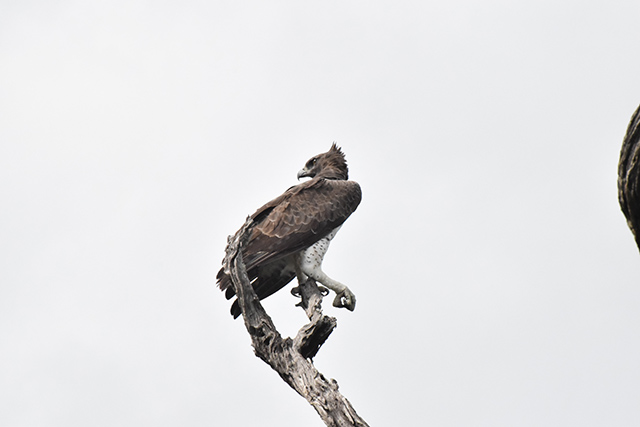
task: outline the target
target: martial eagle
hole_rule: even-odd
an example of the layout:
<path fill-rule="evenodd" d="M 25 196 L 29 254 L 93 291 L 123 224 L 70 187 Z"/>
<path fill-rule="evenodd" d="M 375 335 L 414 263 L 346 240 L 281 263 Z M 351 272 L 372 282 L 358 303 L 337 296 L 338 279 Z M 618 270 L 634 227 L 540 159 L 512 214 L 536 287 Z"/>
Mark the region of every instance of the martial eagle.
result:
<path fill-rule="evenodd" d="M 281 289 L 295 277 L 303 284 L 309 277 L 337 293 L 332 305 L 353 311 L 356 303 L 355 296 L 345 285 L 327 276 L 321 268 L 323 258 L 331 241 L 347 218 L 355 211 L 361 200 L 361 190 L 358 183 L 348 180 L 348 167 L 342 150 L 334 143 L 328 152 L 312 157 L 297 174 L 298 179 L 308 176 L 312 179 L 292 187 L 257 210 L 251 217 L 255 225 L 242 253 L 249 278 L 257 295 L 261 300 Z M 229 300 L 236 294 L 229 276 L 221 269 L 217 276 L 218 285 Z M 231 306 L 231 314 L 236 318 L 242 313 L 237 300 Z"/>

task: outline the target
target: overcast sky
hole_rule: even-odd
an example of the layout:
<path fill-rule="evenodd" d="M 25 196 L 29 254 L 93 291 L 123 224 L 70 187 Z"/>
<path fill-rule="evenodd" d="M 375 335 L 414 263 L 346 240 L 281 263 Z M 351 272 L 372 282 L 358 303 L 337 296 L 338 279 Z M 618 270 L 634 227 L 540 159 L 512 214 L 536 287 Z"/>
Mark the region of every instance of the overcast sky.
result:
<path fill-rule="evenodd" d="M 339 1 L 60 1 L 0 0 L 0 425 L 21 427 L 148 426 L 322 426 L 315 411 L 254 354 L 242 322 L 231 319 L 229 305 L 214 284 L 227 239 L 255 209 L 296 183 L 296 173 L 310 156 L 326 151 L 334 140 L 344 148 L 353 178 L 363 186 L 363 202 L 334 239 L 324 263 L 325 272 L 349 286 L 359 300 L 354 313 L 324 305 L 339 325 L 314 361 L 321 372 L 337 380 L 342 391 L 370 426 L 640 426 L 640 255 L 617 204 L 616 166 L 628 120 L 640 101 L 640 3 L 636 1 Z M 287 289 L 266 300 L 264 305 L 283 335 L 294 335 L 306 319 Z"/>

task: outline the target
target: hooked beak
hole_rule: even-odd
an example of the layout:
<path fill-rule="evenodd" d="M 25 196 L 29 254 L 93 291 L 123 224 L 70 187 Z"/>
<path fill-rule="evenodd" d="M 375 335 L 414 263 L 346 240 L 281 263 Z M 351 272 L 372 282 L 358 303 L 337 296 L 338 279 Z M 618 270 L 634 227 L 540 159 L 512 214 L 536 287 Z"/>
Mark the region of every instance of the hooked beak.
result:
<path fill-rule="evenodd" d="M 309 170 L 308 172 L 307 168 L 302 168 L 297 174 L 297 179 L 300 180 L 300 178 L 305 177 L 309 177 Z"/>

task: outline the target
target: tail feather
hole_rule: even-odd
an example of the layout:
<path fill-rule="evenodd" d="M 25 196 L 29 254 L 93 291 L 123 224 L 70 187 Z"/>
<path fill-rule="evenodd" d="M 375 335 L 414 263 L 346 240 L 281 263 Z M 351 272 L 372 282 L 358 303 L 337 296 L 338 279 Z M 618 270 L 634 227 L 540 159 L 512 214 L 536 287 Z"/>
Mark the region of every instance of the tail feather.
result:
<path fill-rule="evenodd" d="M 257 278 L 252 284 L 253 287 L 259 299 L 261 301 L 284 287 L 295 277 L 295 273 L 290 274 L 285 274 L 277 277 Z M 230 311 L 234 318 L 238 318 L 241 313 L 241 310 L 237 298 L 232 305 Z"/>
<path fill-rule="evenodd" d="M 241 312 L 237 298 L 233 303 L 231 307 L 230 311 L 234 319 L 236 319 L 240 316 Z"/>
<path fill-rule="evenodd" d="M 260 300 L 268 297 L 288 284 L 295 276 L 295 272 L 292 265 L 286 262 L 279 262 L 259 269 L 255 268 L 248 271 L 248 276 L 257 295 Z M 219 288 L 225 292 L 225 298 L 230 299 L 236 295 L 234 286 L 229 276 L 221 269 L 217 276 Z M 236 298 L 231 307 L 231 313 L 235 319 L 242 313 Z"/>
<path fill-rule="evenodd" d="M 218 287 L 222 290 L 220 291 L 225 291 L 231 287 L 232 288 L 233 288 L 232 283 L 229 276 L 225 273 L 224 268 L 221 268 L 217 274 L 216 279 L 217 279 Z"/>

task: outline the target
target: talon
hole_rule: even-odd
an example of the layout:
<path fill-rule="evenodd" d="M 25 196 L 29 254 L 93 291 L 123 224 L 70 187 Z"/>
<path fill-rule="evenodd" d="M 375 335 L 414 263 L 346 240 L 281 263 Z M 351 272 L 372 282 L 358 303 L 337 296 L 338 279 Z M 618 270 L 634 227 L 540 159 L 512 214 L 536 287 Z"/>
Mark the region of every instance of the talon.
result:
<path fill-rule="evenodd" d="M 335 298 L 333 302 L 333 306 L 341 308 L 343 307 L 348 309 L 350 311 L 354 311 L 355 307 L 356 301 L 355 295 L 346 287 L 342 292 L 337 293 Z"/>
<path fill-rule="evenodd" d="M 327 296 L 329 293 L 329 289 L 326 289 L 328 288 L 322 286 L 318 286 L 318 288 L 320 292 L 323 297 Z"/>
<path fill-rule="evenodd" d="M 301 297 L 300 292 L 300 291 L 299 287 L 296 286 L 291 289 L 291 294 L 295 297 Z"/>

